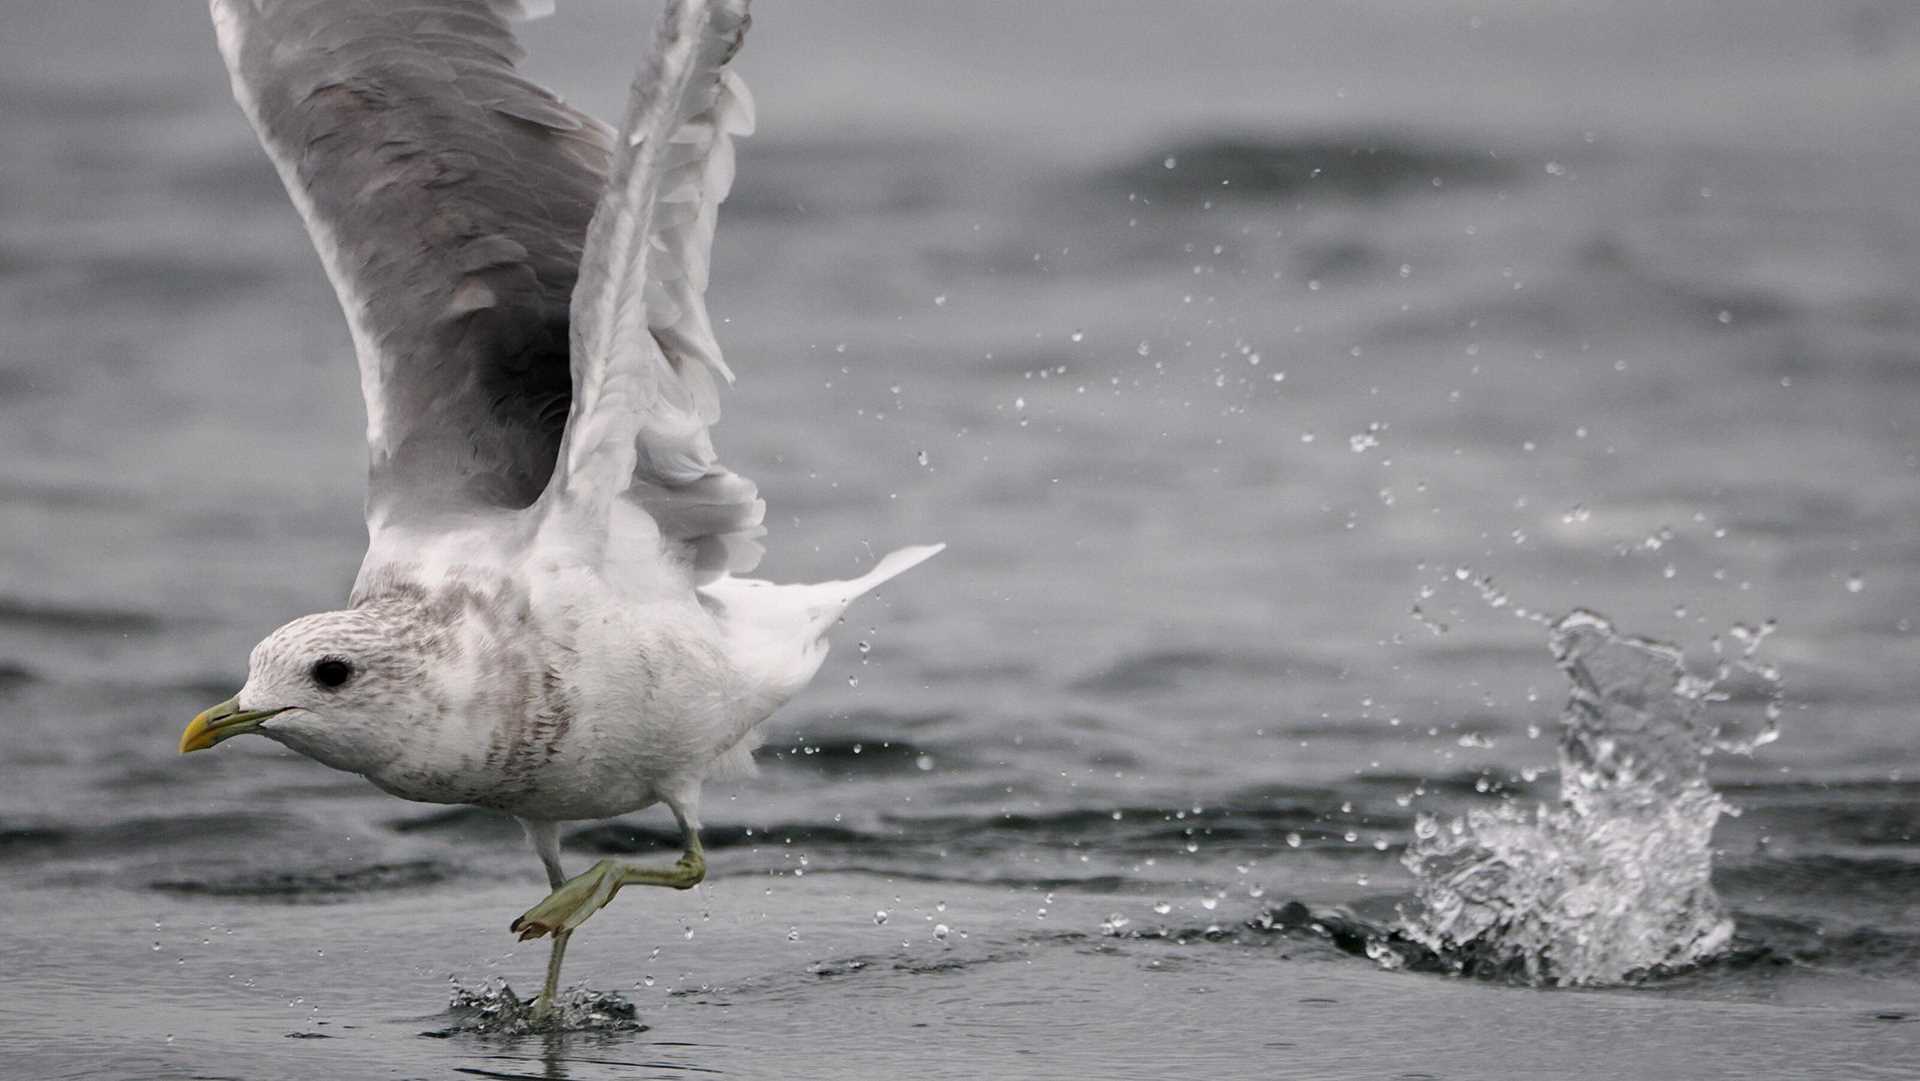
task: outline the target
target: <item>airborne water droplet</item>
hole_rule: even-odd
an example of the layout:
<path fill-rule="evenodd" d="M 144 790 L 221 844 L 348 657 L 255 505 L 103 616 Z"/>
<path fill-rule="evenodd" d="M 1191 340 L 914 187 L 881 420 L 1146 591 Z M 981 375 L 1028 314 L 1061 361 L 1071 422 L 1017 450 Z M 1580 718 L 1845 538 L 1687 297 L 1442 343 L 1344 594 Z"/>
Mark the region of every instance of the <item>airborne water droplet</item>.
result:
<path fill-rule="evenodd" d="M 1171 912 L 1172 907 L 1169 902 L 1159 901 L 1152 906 L 1152 909 L 1156 914 L 1164 916 Z"/>

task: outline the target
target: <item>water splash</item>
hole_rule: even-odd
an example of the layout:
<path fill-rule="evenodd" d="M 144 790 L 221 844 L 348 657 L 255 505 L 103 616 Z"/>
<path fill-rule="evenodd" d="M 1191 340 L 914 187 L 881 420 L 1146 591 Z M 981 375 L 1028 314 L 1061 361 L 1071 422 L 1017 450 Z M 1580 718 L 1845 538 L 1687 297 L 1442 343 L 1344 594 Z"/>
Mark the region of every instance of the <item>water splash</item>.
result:
<path fill-rule="evenodd" d="M 558 994 L 553 1012 L 539 1019 L 533 1015 L 533 1000 L 522 1000 L 504 980 L 495 977 L 472 989 L 453 983 L 447 1013 L 451 1023 L 426 1035 L 446 1038 L 458 1034 L 505 1035 L 510 1036 L 571 1031 L 634 1032 L 645 1030 L 633 1005 L 618 992 L 601 992 L 579 985 Z"/>
<path fill-rule="evenodd" d="M 1511 802 L 1444 823 L 1429 814 L 1420 817 L 1404 861 L 1417 880 L 1415 907 L 1400 914 L 1402 943 L 1379 940 L 1367 952 L 1392 967 L 1411 960 L 1407 942 L 1433 952 L 1444 967 L 1459 973 L 1543 984 L 1610 984 L 1689 966 L 1719 954 L 1732 939 L 1733 925 L 1710 883 L 1712 830 L 1722 813 L 1735 813 L 1706 782 L 1706 757 L 1717 752 L 1748 753 L 1775 738 L 1779 709 L 1779 673 L 1753 656 L 1772 626 L 1733 630 L 1739 649 L 1722 655 L 1711 679 L 1690 674 L 1677 647 L 1620 634 L 1598 614 L 1579 610 L 1553 625 L 1549 644 L 1572 684 L 1559 751 L 1561 790 L 1558 805 L 1525 809 Z M 1762 705 L 1757 721 L 1733 707 L 1743 702 Z"/>

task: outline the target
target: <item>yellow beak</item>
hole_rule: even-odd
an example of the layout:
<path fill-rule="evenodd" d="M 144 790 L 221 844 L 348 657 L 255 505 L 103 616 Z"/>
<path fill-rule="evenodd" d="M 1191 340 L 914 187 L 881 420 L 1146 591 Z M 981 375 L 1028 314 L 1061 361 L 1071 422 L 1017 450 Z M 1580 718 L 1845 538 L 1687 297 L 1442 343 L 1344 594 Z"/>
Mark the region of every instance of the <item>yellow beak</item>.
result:
<path fill-rule="evenodd" d="M 228 738 L 257 729 L 264 720 L 283 712 L 289 707 L 261 710 L 242 710 L 235 697 L 205 710 L 193 719 L 182 734 L 178 748 L 181 754 L 209 748 Z"/>

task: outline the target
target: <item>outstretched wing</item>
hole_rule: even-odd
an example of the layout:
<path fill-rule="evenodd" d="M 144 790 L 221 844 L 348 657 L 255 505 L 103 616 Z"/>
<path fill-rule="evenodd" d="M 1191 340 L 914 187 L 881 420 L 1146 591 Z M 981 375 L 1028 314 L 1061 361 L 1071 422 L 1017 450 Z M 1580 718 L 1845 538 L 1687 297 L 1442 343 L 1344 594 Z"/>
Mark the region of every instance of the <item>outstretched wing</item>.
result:
<path fill-rule="evenodd" d="M 611 131 L 515 73 L 521 53 L 508 23 L 542 0 L 211 0 L 213 19 L 235 92 L 305 221 L 350 324 L 361 370 L 370 448 L 369 527 L 375 533 L 391 521 L 480 507 L 524 507 L 537 500 L 554 467 L 569 398 L 569 304 L 590 219 L 610 161 Z"/>
<path fill-rule="evenodd" d="M 719 416 L 717 379 L 732 381 L 711 329 L 704 298 L 716 213 L 733 180 L 732 137 L 752 131 L 752 106 L 743 83 L 726 66 L 741 44 L 749 22 L 746 0 L 669 0 L 653 54 L 635 80 L 604 195 L 593 218 L 572 303 L 572 401 L 567 430 L 550 493 L 568 514 L 590 523 L 607 521 L 617 500 L 634 500 L 650 514 L 667 542 L 680 548 L 696 582 L 757 563 L 764 507 L 752 483 L 719 465 L 707 429 Z"/>

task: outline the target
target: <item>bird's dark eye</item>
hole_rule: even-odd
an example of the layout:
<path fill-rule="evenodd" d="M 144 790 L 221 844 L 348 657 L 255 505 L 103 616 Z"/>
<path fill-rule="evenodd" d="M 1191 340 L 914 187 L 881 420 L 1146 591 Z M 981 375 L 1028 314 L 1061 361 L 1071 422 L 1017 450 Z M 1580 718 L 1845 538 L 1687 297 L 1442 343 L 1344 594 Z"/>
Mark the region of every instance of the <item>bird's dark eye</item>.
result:
<path fill-rule="evenodd" d="M 315 662 L 310 671 L 311 677 L 316 684 L 328 688 L 338 688 L 350 680 L 354 673 L 353 666 L 344 659 L 336 657 L 328 657 Z"/>

